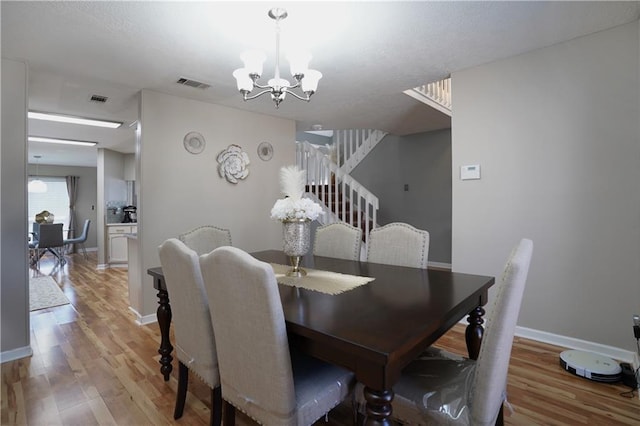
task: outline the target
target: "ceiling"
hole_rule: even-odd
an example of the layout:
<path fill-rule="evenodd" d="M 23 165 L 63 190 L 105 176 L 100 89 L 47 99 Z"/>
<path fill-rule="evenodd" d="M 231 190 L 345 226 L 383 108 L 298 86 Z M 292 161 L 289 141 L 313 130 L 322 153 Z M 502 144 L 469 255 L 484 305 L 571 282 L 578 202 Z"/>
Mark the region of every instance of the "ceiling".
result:
<path fill-rule="evenodd" d="M 134 152 L 134 132 L 128 126 L 138 118 L 137 92 L 147 89 L 294 120 L 299 130 L 309 130 L 313 124 L 321 124 L 324 129 L 373 128 L 402 135 L 450 127 L 449 118 L 402 93 L 406 89 L 449 76 L 453 72 L 501 59 L 637 20 L 640 15 L 639 2 L 542 2 L 422 2 L 418 1 L 364 2 L 288 2 L 273 4 L 265 2 L 102 2 L 1 2 L 2 57 L 26 61 L 29 67 L 29 109 L 124 121 L 125 125 L 118 131 L 29 120 L 29 134 L 97 141 L 100 147 L 127 153 Z M 282 24 L 282 46 L 299 42 L 315 55 L 310 66 L 324 73 L 317 92 L 308 104 L 288 97 L 277 110 L 267 96 L 243 103 L 231 73 L 242 65 L 238 55 L 248 49 L 263 49 L 268 56 L 263 75 L 265 80 L 273 76 L 275 41 L 274 22 L 266 16 L 270 7 L 285 7 L 290 15 Z M 96 149 L 29 143 L 29 159 L 42 154 L 40 164 L 96 166 Z M 178 77 L 186 77 L 212 85 L 204 90 L 176 84 Z M 93 94 L 109 97 L 105 105 L 89 101 Z M 283 74 L 288 74 L 288 67 L 282 66 Z"/>

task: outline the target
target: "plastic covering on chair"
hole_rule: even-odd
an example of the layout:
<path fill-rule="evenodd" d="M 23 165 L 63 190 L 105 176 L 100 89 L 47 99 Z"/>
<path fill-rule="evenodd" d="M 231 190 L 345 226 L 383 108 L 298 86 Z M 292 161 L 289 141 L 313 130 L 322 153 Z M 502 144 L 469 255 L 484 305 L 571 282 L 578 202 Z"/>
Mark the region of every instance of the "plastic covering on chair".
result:
<path fill-rule="evenodd" d="M 393 406 L 393 417 L 405 424 L 436 424 L 440 425 L 455 424 L 470 424 L 470 411 L 468 406 L 469 396 L 476 368 L 476 362 L 472 360 L 444 351 L 430 348 L 403 370 L 403 378 L 394 388 L 395 396 Z"/>
<path fill-rule="evenodd" d="M 498 419 L 502 420 L 502 405 L 506 398 L 507 374 L 515 329 L 529 268 L 533 247 L 532 240 L 522 239 L 509 257 L 498 285 L 493 305 L 486 323 L 486 328 L 477 362 L 442 350 L 429 349 L 406 367 L 393 389 L 395 394 L 392 417 L 406 424 L 417 425 L 433 424 L 442 425 L 494 425 Z M 364 406 L 364 399 L 361 394 L 363 386 L 359 384 L 356 390 L 359 407 Z"/>

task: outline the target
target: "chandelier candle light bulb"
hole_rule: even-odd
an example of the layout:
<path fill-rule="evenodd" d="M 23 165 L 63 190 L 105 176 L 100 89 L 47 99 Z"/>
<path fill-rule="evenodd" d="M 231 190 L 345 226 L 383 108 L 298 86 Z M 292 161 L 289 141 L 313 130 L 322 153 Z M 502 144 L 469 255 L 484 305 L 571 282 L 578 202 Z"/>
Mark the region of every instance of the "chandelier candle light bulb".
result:
<path fill-rule="evenodd" d="M 245 67 L 234 70 L 233 75 L 236 79 L 238 89 L 241 93 L 244 101 L 254 99 L 268 92 L 278 109 L 288 92 L 296 98 L 308 102 L 317 89 L 319 81 L 322 77 L 322 73 L 308 68 L 311 55 L 307 53 L 297 53 L 288 56 L 291 74 L 295 80 L 295 84 L 291 85 L 289 81 L 280 77 L 280 21 L 286 18 L 288 14 L 286 10 L 281 8 L 273 8 L 268 13 L 269 17 L 276 21 L 276 51 L 274 78 L 268 80 L 267 85 L 258 84 L 258 80 L 262 76 L 263 66 L 266 57 L 264 53 L 253 51 L 246 52 L 240 55 Z M 256 94 L 250 95 L 254 88 L 264 89 Z M 300 95 L 292 90 L 299 87 L 304 94 Z"/>
<path fill-rule="evenodd" d="M 45 182 L 38 178 L 38 170 L 40 155 L 33 155 L 36 160 L 36 179 L 30 179 L 28 183 L 28 192 L 33 193 L 43 193 L 47 192 L 47 186 Z"/>
<path fill-rule="evenodd" d="M 308 251 L 310 247 L 310 225 L 322 212 L 321 206 L 310 199 L 303 197 L 306 179 L 304 170 L 300 170 L 295 166 L 287 166 L 280 169 L 280 179 L 281 191 L 285 196 L 285 198 L 277 200 L 271 211 L 271 218 L 281 221 L 283 225 L 283 251 L 289 256 L 292 267 L 286 276 L 301 277 L 307 273 L 299 267 L 301 259 Z"/>

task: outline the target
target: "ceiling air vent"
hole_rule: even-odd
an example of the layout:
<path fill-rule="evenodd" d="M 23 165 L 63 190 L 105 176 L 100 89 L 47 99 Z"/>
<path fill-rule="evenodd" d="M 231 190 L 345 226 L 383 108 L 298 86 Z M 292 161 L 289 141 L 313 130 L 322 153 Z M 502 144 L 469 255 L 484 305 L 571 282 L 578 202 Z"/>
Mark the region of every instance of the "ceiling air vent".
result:
<path fill-rule="evenodd" d="M 93 94 L 95 95 L 91 95 L 90 100 L 91 102 L 104 103 L 108 100 L 108 97 L 106 96 L 99 95 Z"/>
<path fill-rule="evenodd" d="M 194 80 L 182 77 L 180 77 L 177 81 L 178 84 L 201 89 L 206 89 L 210 87 L 210 85 L 205 83 L 204 83 Z"/>

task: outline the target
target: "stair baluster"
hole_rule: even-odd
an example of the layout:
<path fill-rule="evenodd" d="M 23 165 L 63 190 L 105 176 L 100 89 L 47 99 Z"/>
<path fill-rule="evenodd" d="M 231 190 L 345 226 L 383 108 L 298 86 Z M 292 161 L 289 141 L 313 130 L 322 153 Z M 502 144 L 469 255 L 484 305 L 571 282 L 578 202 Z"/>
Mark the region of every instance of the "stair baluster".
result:
<path fill-rule="evenodd" d="M 366 243 L 369 231 L 376 226 L 379 203 L 378 198 L 365 188 L 351 176 L 345 172 L 326 155 L 321 152 L 313 145 L 306 141 L 297 143 L 296 152 L 297 166 L 306 171 L 307 181 L 306 196 L 313 199 L 321 205 L 324 212 L 318 219 L 320 223 L 327 224 L 339 221 L 343 221 L 353 226 L 362 228 Z"/>

